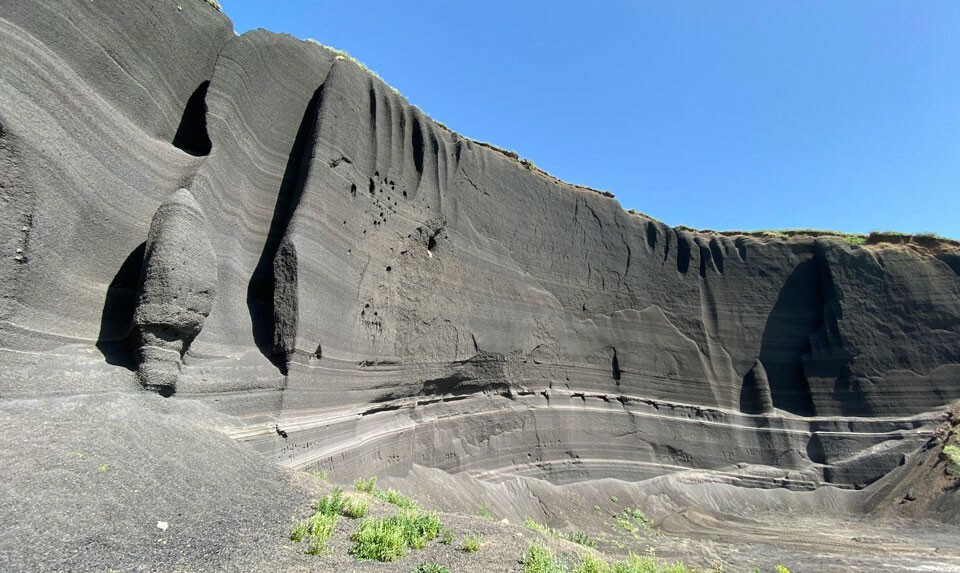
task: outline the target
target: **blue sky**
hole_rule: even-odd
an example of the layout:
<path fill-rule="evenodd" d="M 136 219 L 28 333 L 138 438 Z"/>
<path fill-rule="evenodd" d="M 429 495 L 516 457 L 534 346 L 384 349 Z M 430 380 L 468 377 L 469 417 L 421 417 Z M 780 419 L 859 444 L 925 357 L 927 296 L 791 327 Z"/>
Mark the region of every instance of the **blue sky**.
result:
<path fill-rule="evenodd" d="M 825 1 L 620 2 L 400 0 L 305 1 L 220 0 L 239 33 L 258 27 L 316 40 L 351 53 L 428 114 L 466 136 L 512 149 L 560 179 L 613 192 L 624 208 L 634 208 L 672 225 L 719 229 L 819 228 L 855 232 L 889 230 L 936 233 L 960 239 L 960 1 L 829 0 Z"/>

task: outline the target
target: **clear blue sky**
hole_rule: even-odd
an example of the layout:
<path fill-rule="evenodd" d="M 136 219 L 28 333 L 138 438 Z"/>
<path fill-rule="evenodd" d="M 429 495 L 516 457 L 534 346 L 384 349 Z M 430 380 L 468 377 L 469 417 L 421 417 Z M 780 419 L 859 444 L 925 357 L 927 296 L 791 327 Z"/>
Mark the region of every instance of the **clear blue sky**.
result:
<path fill-rule="evenodd" d="M 960 239 L 960 2 L 857 0 L 802 1 L 620 2 L 401 0 L 306 1 L 220 0 L 239 33 L 259 27 L 317 41 L 346 51 L 366 64 L 428 114 L 466 136 L 512 149 L 561 179 L 613 192 L 624 208 L 634 208 L 669 224 L 716 229 L 820 228 L 856 232 L 875 230 L 928 231 Z"/>

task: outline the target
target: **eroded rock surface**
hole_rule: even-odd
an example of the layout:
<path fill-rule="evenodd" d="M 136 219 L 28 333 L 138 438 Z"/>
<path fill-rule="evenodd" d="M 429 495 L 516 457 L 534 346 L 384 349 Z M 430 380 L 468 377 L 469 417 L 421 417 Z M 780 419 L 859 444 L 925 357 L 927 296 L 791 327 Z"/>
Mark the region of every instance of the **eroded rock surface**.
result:
<path fill-rule="evenodd" d="M 206 233 L 206 220 L 200 207 L 187 189 L 180 189 L 172 194 L 158 209 L 153 218 L 146 243 L 139 294 L 133 318 L 139 379 L 146 386 L 169 394 L 175 390 L 183 355 L 201 330 L 215 300 L 217 280 L 216 257 Z"/>
<path fill-rule="evenodd" d="M 930 440 L 943 408 L 960 397 L 960 246 L 948 240 L 887 236 L 857 247 L 836 236 L 771 237 L 691 231 L 628 212 L 607 195 L 557 181 L 510 155 L 448 131 L 351 60 L 312 42 L 258 30 L 234 37 L 228 20 L 203 2 L 107 4 L 7 1 L 0 11 L 0 167 L 3 266 L 0 272 L 0 392 L 5 399 L 136 389 L 130 343 L 143 381 L 216 406 L 233 421 L 222 429 L 272 459 L 295 468 L 332 470 L 337 476 L 407 475 L 419 465 L 488 480 L 537 477 L 559 485 L 611 477 L 633 481 L 686 471 L 713 471 L 738 486 L 803 490 L 866 488 Z M 776 468 L 743 475 L 743 466 Z"/>

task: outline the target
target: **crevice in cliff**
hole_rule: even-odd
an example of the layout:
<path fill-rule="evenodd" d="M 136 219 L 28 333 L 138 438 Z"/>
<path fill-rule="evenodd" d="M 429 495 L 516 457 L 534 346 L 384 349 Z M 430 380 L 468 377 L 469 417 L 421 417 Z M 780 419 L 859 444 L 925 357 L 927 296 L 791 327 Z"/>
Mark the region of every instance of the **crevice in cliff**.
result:
<path fill-rule="evenodd" d="M 612 379 L 619 382 L 621 378 L 621 370 L 618 356 L 616 348 L 612 348 L 611 373 Z"/>
<path fill-rule="evenodd" d="M 213 148 L 207 130 L 207 113 L 206 96 L 210 81 L 208 80 L 201 83 L 192 94 L 186 104 L 176 133 L 172 143 L 176 147 L 194 156 L 207 156 Z"/>
<path fill-rule="evenodd" d="M 724 272 L 724 255 L 719 241 L 715 237 L 709 241 L 709 248 L 712 259 L 717 271 L 721 274 Z"/>
<path fill-rule="evenodd" d="M 685 274 L 688 272 L 691 258 L 691 248 L 690 241 L 688 237 L 677 234 L 677 269 L 681 274 Z"/>
<path fill-rule="evenodd" d="M 268 234 L 257 265 L 248 284 L 247 295 L 247 305 L 251 319 L 254 341 L 261 353 L 266 357 L 285 375 L 286 371 L 286 350 L 277 346 L 280 337 L 275 297 L 277 293 L 275 262 L 291 218 L 294 212 L 303 178 L 303 172 L 308 168 L 311 135 L 315 128 L 319 105 L 324 90 L 322 85 L 314 93 L 307 105 L 290 151 L 278 193 Z M 286 312 L 295 311 L 295 308 L 287 308 Z"/>

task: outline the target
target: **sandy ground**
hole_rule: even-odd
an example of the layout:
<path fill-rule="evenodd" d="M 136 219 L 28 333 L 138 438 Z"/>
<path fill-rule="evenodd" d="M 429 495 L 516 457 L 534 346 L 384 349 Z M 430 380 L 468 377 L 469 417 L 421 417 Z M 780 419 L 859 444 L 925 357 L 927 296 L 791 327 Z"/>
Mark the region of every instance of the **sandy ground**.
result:
<path fill-rule="evenodd" d="M 280 468 L 214 430 L 231 422 L 190 400 L 166 399 L 144 392 L 0 402 L 0 418 L 2 485 L 0 489 L 0 571 L 411 571 L 421 562 L 435 562 L 459 572 L 522 571 L 519 558 L 532 540 L 548 542 L 572 564 L 583 547 L 526 529 L 515 520 L 509 523 L 464 512 L 444 512 L 440 518 L 455 536 L 450 546 L 436 541 L 394 563 L 358 562 L 347 553 L 356 522 L 342 518 L 324 556 L 311 556 L 288 538 L 292 518 L 308 513 L 311 500 L 330 491 L 333 485 L 308 474 Z M 615 518 L 629 502 L 636 484 L 617 484 L 623 502 L 595 509 L 586 495 L 571 496 L 566 512 L 584 517 L 578 525 L 599 541 L 599 549 L 614 556 L 653 549 L 662 556 L 709 568 L 721 564 L 724 571 L 772 571 L 775 564 L 786 564 L 793 573 L 832 571 L 960 571 L 960 559 L 955 528 L 930 522 L 869 521 L 841 517 L 757 512 L 748 519 L 730 519 L 691 510 L 681 517 L 687 522 L 683 538 L 668 532 L 680 528 L 675 520 L 662 527 L 626 526 Z M 471 555 L 457 550 L 465 535 L 483 536 L 480 552 Z M 370 515 L 389 515 L 394 507 L 374 499 Z M 444 503 L 424 496 L 425 505 L 440 508 Z"/>

